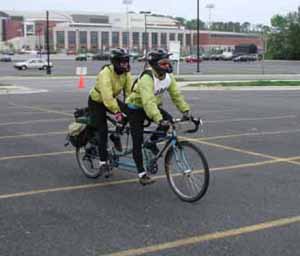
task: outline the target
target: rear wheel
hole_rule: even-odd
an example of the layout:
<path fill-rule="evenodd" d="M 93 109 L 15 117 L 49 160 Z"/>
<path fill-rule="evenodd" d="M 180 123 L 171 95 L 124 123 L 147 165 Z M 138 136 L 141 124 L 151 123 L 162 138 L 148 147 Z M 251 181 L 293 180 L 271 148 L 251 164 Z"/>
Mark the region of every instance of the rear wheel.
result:
<path fill-rule="evenodd" d="M 205 157 L 198 147 L 191 143 L 187 141 L 178 141 L 176 145 L 169 148 L 165 158 L 165 169 L 168 181 L 172 189 L 179 198 L 184 201 L 190 202 L 194 202 L 202 198 L 205 194 L 208 188 L 209 182 L 209 169 L 207 161 Z"/>
<path fill-rule="evenodd" d="M 88 143 L 86 146 L 82 147 L 77 147 L 76 150 L 76 158 L 80 168 L 84 175 L 89 178 L 96 178 L 100 176 L 101 172 L 101 170 L 99 164 L 100 159 L 99 158 L 98 153 L 98 149 L 95 145 Z"/>

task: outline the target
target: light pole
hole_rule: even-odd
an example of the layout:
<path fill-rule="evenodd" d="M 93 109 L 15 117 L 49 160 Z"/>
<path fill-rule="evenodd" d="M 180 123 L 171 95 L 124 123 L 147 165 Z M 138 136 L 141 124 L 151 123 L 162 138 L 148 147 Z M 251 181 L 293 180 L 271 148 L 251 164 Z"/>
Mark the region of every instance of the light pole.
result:
<path fill-rule="evenodd" d="M 210 37 L 211 32 L 210 34 L 211 28 L 211 24 L 212 26 L 211 19 L 211 13 L 213 8 L 215 8 L 215 5 L 213 4 L 207 4 L 206 7 L 207 8 L 209 9 L 209 15 L 208 26 L 209 24 L 208 30 L 209 28 L 208 33 L 208 39 L 209 37 L 208 42 L 209 46 L 210 45 L 210 41 L 211 35 Z"/>
<path fill-rule="evenodd" d="M 199 74 L 200 70 L 200 27 L 199 12 L 200 12 L 199 9 L 199 0 L 197 0 L 197 71 Z"/>
<path fill-rule="evenodd" d="M 47 53 L 47 72 L 45 72 L 49 75 L 51 74 L 50 59 L 50 52 L 49 35 L 49 11 L 46 11 L 46 37 Z"/>
<path fill-rule="evenodd" d="M 145 32 L 144 32 L 145 34 L 144 43 L 145 57 L 148 51 L 148 49 L 149 41 L 148 43 L 149 37 L 147 37 L 147 15 L 151 14 L 151 12 L 149 11 L 141 11 L 140 14 L 144 14 L 144 26 Z"/>
<path fill-rule="evenodd" d="M 128 7 L 131 3 L 132 5 L 132 0 L 123 0 L 123 4 L 127 5 L 126 6 L 126 26 L 128 34 L 127 43 L 128 53 L 130 50 L 130 41 L 131 43 L 130 36 L 129 21 L 129 7 Z"/>

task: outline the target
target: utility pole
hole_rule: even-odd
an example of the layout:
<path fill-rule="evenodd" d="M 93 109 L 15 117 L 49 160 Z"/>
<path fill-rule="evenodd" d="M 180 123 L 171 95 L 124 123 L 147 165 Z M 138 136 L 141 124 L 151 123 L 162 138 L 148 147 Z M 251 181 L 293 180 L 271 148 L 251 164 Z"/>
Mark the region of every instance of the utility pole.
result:
<path fill-rule="evenodd" d="M 50 51 L 49 34 L 49 11 L 46 11 L 46 37 L 47 53 L 47 72 L 45 72 L 49 75 L 51 75 L 50 57 Z"/>
<path fill-rule="evenodd" d="M 200 70 L 200 28 L 199 11 L 199 0 L 197 0 L 197 71 L 199 74 Z"/>

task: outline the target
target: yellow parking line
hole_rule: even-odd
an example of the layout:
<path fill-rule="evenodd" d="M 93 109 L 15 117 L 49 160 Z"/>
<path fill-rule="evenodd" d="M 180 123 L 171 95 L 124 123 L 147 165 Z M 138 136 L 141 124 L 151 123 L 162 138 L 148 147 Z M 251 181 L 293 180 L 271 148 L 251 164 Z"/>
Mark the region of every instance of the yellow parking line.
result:
<path fill-rule="evenodd" d="M 296 133 L 300 132 L 300 129 L 297 129 L 293 130 L 284 130 L 280 131 L 264 132 L 243 133 L 239 134 L 233 134 L 216 136 L 206 137 L 202 137 L 198 139 L 201 139 L 203 141 L 215 140 L 222 139 L 234 138 L 243 137 L 257 136 L 272 135 L 278 135 L 285 134 Z"/>
<path fill-rule="evenodd" d="M 57 156 L 68 154 L 73 154 L 76 152 L 74 151 L 65 151 L 61 152 L 57 152 L 47 153 L 34 154 L 22 155 L 18 155 L 8 156 L 0 157 L 0 161 L 11 160 L 21 159 L 32 158 L 42 157 L 55 156 L 59 155 Z"/>
<path fill-rule="evenodd" d="M 136 256 L 145 254 L 150 253 L 157 253 L 169 249 L 173 249 L 185 246 L 194 245 L 209 241 L 222 239 L 230 237 L 238 236 L 252 233 L 270 229 L 277 228 L 289 225 L 300 222 L 300 216 L 293 216 L 295 217 L 283 218 L 279 219 L 248 226 L 241 227 L 239 228 L 216 232 L 203 235 L 194 236 L 169 242 L 157 244 L 141 248 L 133 249 L 126 250 L 109 254 L 101 255 L 104 256 Z"/>
<path fill-rule="evenodd" d="M 285 162 L 292 163 L 290 164 L 300 165 L 300 163 L 294 161 L 288 160 L 285 159 L 287 158 L 282 158 L 269 155 L 251 151 L 241 149 L 233 147 L 223 145 L 209 142 L 199 139 L 193 139 L 185 137 L 180 137 L 190 141 L 195 142 L 209 146 L 218 148 L 225 149 L 231 151 L 237 152 L 249 155 L 261 157 L 275 160 L 279 160 Z"/>
<path fill-rule="evenodd" d="M 122 180 L 107 182 L 103 182 L 92 184 L 79 185 L 75 186 L 60 187 L 47 189 L 35 190 L 24 192 L 5 194 L 0 195 L 0 200 L 12 198 L 24 197 L 48 193 L 79 190 L 99 187 L 103 187 L 130 183 L 139 182 L 135 177 L 134 179 L 130 179 Z M 269 160 L 267 161 L 258 162 L 252 163 L 240 164 L 238 165 L 224 166 L 212 168 L 210 170 L 211 172 L 218 171 L 226 171 L 244 168 L 250 167 L 254 167 L 277 163 L 285 161 L 277 160 Z M 56 155 L 60 156 L 64 154 L 72 154 L 75 152 L 61 152 L 45 154 L 38 154 L 34 157 L 42 157 Z M 152 177 L 157 180 L 164 179 L 167 175 L 160 175 Z M 296 157 L 287 158 L 291 160 L 296 160 L 300 159 L 300 156 L 295 156 Z M 33 157 L 30 154 L 29 157 Z M 195 172 L 201 172 L 200 170 Z"/>
<path fill-rule="evenodd" d="M 19 138 L 31 137 L 44 136 L 59 135 L 63 134 L 67 134 L 67 131 L 59 131 L 55 132 L 41 133 L 26 134 L 12 135 L 0 136 L 0 140 L 2 139 Z"/>
<path fill-rule="evenodd" d="M 31 120 L 19 122 L 14 122 L 0 123 L 0 126 L 17 125 L 27 124 L 38 123 L 43 123 L 54 122 L 65 121 L 69 121 L 72 119 L 68 118 L 61 118 L 57 119 L 47 119 Z"/>
<path fill-rule="evenodd" d="M 284 119 L 295 118 L 298 116 L 294 115 L 284 115 L 282 116 L 265 117 L 257 118 L 238 118 L 232 119 L 216 120 L 206 121 L 203 123 L 221 123 L 232 122 L 249 121 L 266 120 L 271 120 Z"/>

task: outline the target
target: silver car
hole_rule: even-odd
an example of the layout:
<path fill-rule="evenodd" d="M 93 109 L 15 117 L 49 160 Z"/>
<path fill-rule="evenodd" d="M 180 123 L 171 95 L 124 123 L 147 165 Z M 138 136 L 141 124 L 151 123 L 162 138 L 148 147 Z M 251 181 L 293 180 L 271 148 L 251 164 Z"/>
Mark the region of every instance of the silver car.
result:
<path fill-rule="evenodd" d="M 48 65 L 47 61 L 43 59 L 35 58 L 37 59 L 30 59 L 26 61 L 22 62 L 18 62 L 14 64 L 14 66 L 15 68 L 20 70 L 33 69 L 46 70 Z M 53 66 L 51 62 L 49 63 L 51 68 Z"/>

